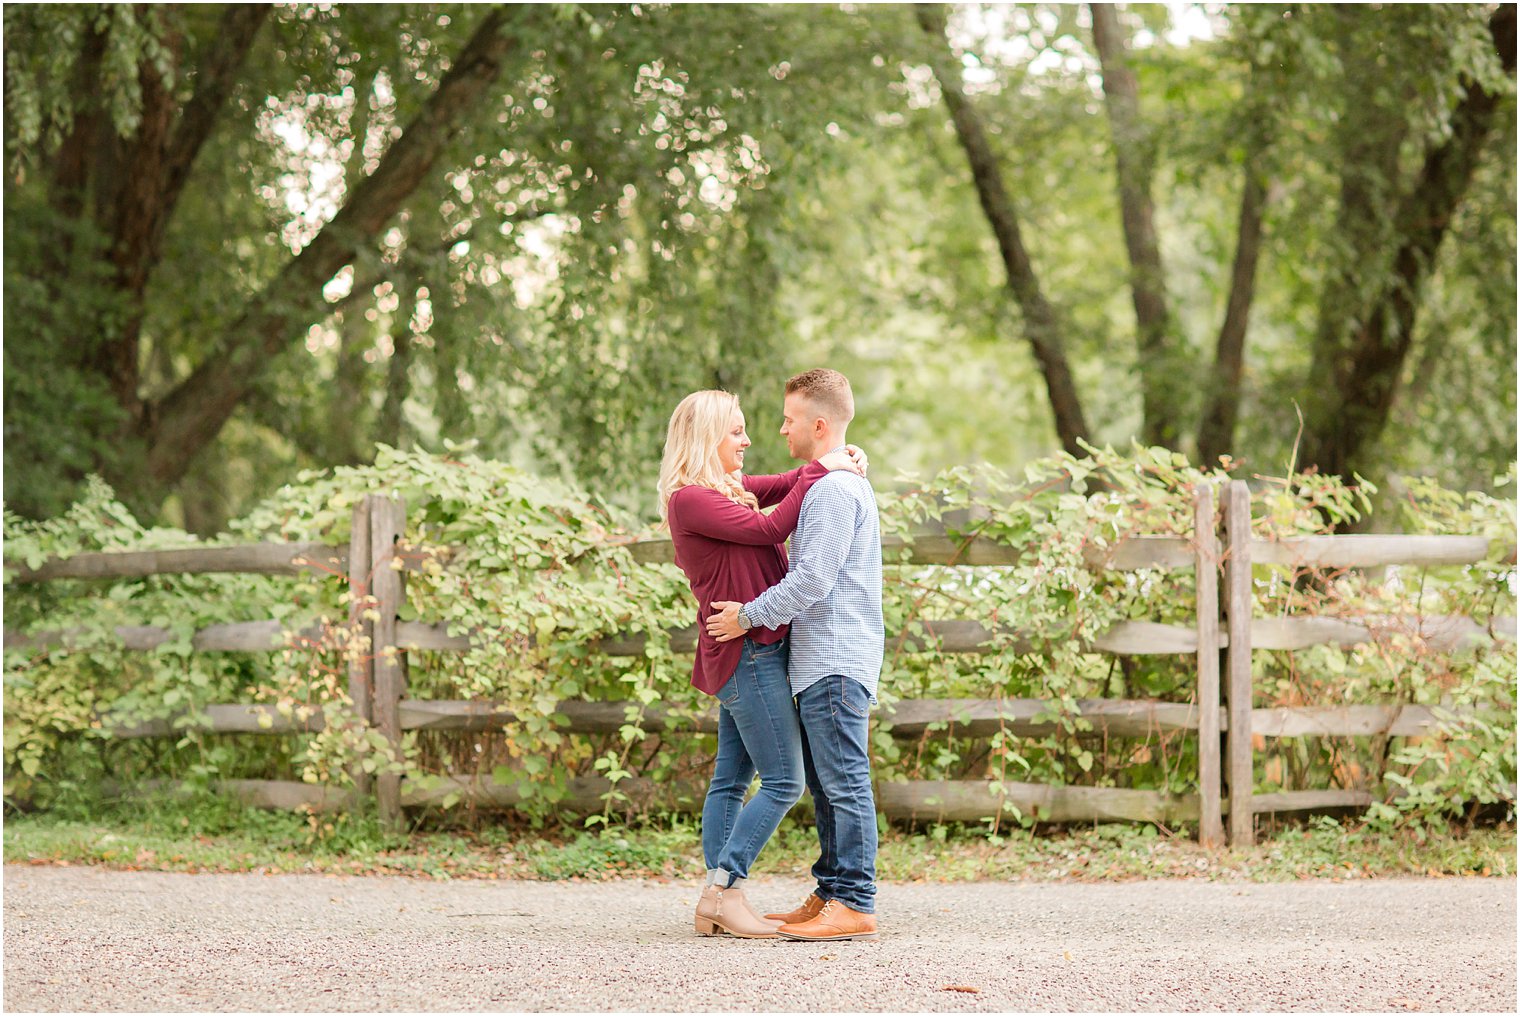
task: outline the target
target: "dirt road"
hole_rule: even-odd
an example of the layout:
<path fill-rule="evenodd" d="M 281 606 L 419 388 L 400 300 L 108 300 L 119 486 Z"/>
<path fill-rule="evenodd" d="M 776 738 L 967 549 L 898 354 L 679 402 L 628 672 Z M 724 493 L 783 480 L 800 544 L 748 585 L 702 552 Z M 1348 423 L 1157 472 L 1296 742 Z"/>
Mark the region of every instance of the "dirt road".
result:
<path fill-rule="evenodd" d="M 1514 1011 L 1516 1007 L 1516 881 L 1508 878 L 1254 884 L 1162 881 L 1111 884 L 888 884 L 881 887 L 879 940 L 830 944 L 700 939 L 692 931 L 695 886 L 641 882 L 602 884 L 411 880 L 400 878 L 173 874 L 7 865 L 4 874 L 4 1003 L 6 1010 L 317 1011 L 896 1011 L 1249 1010 Z M 749 891 L 761 907 L 787 908 L 808 892 L 806 883 L 761 877 Z"/>

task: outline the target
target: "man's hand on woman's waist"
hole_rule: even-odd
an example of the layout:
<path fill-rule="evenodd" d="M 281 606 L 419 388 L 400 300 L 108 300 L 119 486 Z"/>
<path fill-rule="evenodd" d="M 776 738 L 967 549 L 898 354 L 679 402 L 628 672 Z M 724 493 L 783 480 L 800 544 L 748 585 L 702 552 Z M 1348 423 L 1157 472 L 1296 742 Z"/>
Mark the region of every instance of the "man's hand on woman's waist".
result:
<path fill-rule="evenodd" d="M 711 605 L 718 613 L 708 616 L 705 623 L 707 633 L 720 643 L 739 638 L 751 627 L 747 617 L 741 617 L 743 604 L 731 601 L 715 601 Z"/>

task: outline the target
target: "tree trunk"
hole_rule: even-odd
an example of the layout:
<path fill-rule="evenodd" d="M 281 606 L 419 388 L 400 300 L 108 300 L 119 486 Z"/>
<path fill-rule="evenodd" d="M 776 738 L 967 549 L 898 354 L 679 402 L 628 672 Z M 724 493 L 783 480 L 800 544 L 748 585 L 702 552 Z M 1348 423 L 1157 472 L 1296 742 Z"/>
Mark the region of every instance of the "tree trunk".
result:
<path fill-rule="evenodd" d="M 356 465 L 369 460 L 373 442 L 360 440 L 360 421 L 364 408 L 366 390 L 365 381 L 369 366 L 365 361 L 364 352 L 373 345 L 368 333 L 361 336 L 355 320 L 364 321 L 361 314 L 346 314 L 338 325 L 339 343 L 334 381 L 334 395 L 329 411 L 330 465 Z"/>
<path fill-rule="evenodd" d="M 1261 146 L 1253 146 L 1246 155 L 1235 255 L 1225 317 L 1218 334 L 1209 401 L 1202 418 L 1197 441 L 1199 467 L 1211 467 L 1223 455 L 1230 454 L 1235 440 L 1244 363 L 1245 342 L 1261 245 L 1262 223 L 1268 192 L 1263 174 L 1257 164 Z"/>
<path fill-rule="evenodd" d="M 1321 462 L 1316 445 L 1323 430 L 1343 426 L 1346 394 L 1337 381 L 1346 370 L 1354 335 L 1380 294 L 1381 280 L 1391 273 L 1391 255 L 1397 244 L 1392 211 L 1398 200 L 1400 150 L 1407 132 L 1407 114 L 1386 70 L 1379 66 L 1376 52 L 1352 32 L 1341 54 L 1346 111 L 1338 126 L 1340 191 L 1334 227 L 1329 237 L 1330 264 L 1320 294 L 1310 368 L 1304 394 L 1305 437 L 1297 458 L 1298 469 L 1318 466 L 1325 471 L 1343 475 L 1345 462 Z M 1330 14 L 1354 23 L 1360 14 L 1353 8 L 1337 7 Z"/>
<path fill-rule="evenodd" d="M 111 199 L 96 210 L 106 235 L 111 238 L 110 259 L 115 270 L 115 287 L 126 296 L 126 317 L 100 350 L 95 369 L 110 380 L 113 392 L 136 428 L 140 427 L 145 408 L 140 398 L 139 349 L 148 280 L 160 257 L 163 237 L 197 156 L 208 137 L 254 41 L 269 13 L 269 4 L 245 4 L 227 6 L 214 44 L 195 72 L 195 92 L 181 109 L 150 60 L 139 67 L 142 108 L 138 129 L 130 144 L 120 149 L 123 164 L 117 173 L 100 164 L 93 168 Z M 170 39 L 171 51 L 182 45 L 182 40 Z"/>
<path fill-rule="evenodd" d="M 228 486 L 228 458 L 216 449 L 209 448 L 193 461 L 177 491 L 181 505 L 183 517 L 182 526 L 185 530 L 203 537 L 211 537 L 226 530 L 229 521 Z"/>
<path fill-rule="evenodd" d="M 99 95 L 99 76 L 107 39 L 103 31 L 95 28 L 86 36 L 74 69 L 73 86 L 77 93 L 87 97 L 75 113 L 75 118 L 54 159 L 48 185 L 48 203 L 68 222 L 83 220 L 93 154 L 101 126 L 102 116 Z M 50 252 L 54 259 L 46 267 L 52 278 L 63 278 L 68 270 L 73 237 L 65 234 Z"/>
<path fill-rule="evenodd" d="M 140 397 L 139 359 L 141 326 L 145 311 L 145 294 L 150 266 L 156 260 L 159 211 L 167 197 L 159 192 L 165 173 L 163 161 L 176 111 L 175 100 L 151 62 L 144 61 L 139 74 L 141 105 L 139 129 L 124 151 L 124 166 L 109 182 L 110 203 L 96 212 L 106 217 L 104 232 L 113 239 L 108 256 L 115 272 L 114 287 L 125 296 L 125 318 L 98 349 L 93 371 L 109 380 L 114 397 L 128 412 L 129 430 L 139 426 L 144 407 Z"/>
<path fill-rule="evenodd" d="M 413 360 L 414 338 L 411 321 L 415 313 L 418 280 L 408 277 L 401 286 L 400 301 L 393 323 L 392 332 L 393 350 L 387 366 L 385 397 L 379 415 L 377 434 L 377 441 L 399 449 L 402 441 L 404 421 L 403 409 L 405 400 L 410 393 L 410 368 Z"/>
<path fill-rule="evenodd" d="M 1465 195 L 1491 130 L 1500 96 L 1470 78 L 1464 82 L 1466 94 L 1452 115 L 1450 136 L 1428 154 L 1413 187 L 1399 204 L 1393 217 L 1397 242 L 1392 271 L 1371 299 L 1360 304 L 1362 315 L 1346 332 L 1322 330 L 1309 385 L 1329 389 L 1330 399 L 1315 400 L 1306 421 L 1303 467 L 1316 466 L 1323 472 L 1346 476 L 1366 467 L 1365 456 L 1380 436 L 1391 412 L 1414 332 L 1422 289 L 1433 267 L 1438 248 Z M 1506 72 L 1515 73 L 1516 9 L 1512 3 L 1500 6 L 1490 18 L 1490 31 Z"/>
<path fill-rule="evenodd" d="M 1056 311 L 1044 295 L 1022 239 L 1016 209 L 1005 188 L 1001 172 L 977 114 L 963 92 L 955 66 L 947 60 L 946 19 L 942 6 L 935 4 L 919 4 L 916 11 L 921 28 L 935 40 L 931 63 L 971 170 L 979 200 L 994 234 L 1006 274 L 1008 288 L 1021 308 L 1025 333 L 1045 381 L 1056 429 L 1064 449 L 1072 455 L 1085 455 L 1078 439 L 1086 440 L 1089 434 L 1072 374 L 1066 359 Z"/>
<path fill-rule="evenodd" d="M 1100 61 L 1107 113 L 1110 122 L 1117 172 L 1122 224 L 1130 267 L 1130 287 L 1136 316 L 1143 416 L 1142 437 L 1146 444 L 1176 448 L 1181 438 L 1180 416 L 1189 390 L 1187 364 L 1178 352 L 1166 296 L 1163 266 L 1155 229 L 1152 190 L 1154 143 L 1141 117 L 1137 78 L 1126 62 L 1124 36 L 1112 3 L 1094 3 L 1090 5 L 1094 44 Z"/>
<path fill-rule="evenodd" d="M 148 465 L 139 487 L 149 494 L 169 488 L 182 476 L 193 454 L 211 442 L 248 392 L 266 363 L 291 345 L 303 326 L 326 315 L 321 287 L 379 232 L 430 173 L 463 115 L 475 106 L 500 72 L 503 61 L 516 44 L 516 39 L 501 32 L 506 16 L 500 7 L 489 13 L 427 103 L 383 156 L 375 172 L 356 187 L 335 218 L 254 297 L 228 329 L 219 348 L 157 405 L 148 429 Z"/>

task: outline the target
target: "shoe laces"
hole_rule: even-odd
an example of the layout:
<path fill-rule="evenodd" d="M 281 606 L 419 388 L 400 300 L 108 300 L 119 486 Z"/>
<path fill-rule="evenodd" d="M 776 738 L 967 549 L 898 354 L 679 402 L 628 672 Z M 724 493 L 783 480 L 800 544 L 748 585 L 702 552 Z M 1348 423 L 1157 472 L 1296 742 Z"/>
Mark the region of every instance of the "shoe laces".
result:
<path fill-rule="evenodd" d="M 820 918 L 830 916 L 835 907 L 836 899 L 828 899 L 823 905 L 817 916 Z"/>

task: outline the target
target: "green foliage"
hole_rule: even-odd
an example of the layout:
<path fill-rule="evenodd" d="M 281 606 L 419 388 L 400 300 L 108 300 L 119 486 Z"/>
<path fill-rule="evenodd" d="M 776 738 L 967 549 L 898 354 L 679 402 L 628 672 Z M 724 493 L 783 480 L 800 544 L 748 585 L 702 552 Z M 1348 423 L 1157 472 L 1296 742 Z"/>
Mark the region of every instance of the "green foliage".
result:
<path fill-rule="evenodd" d="M 660 871 L 673 856 L 689 861 L 692 852 L 691 829 L 677 829 L 673 834 L 632 836 L 619 832 L 607 832 L 599 835 L 583 833 L 561 848 L 545 853 L 533 862 L 534 874 L 548 880 L 561 880 L 569 878 L 605 878 L 649 870 Z"/>
<path fill-rule="evenodd" d="M 259 358 L 259 384 L 165 515 L 206 534 L 269 493 L 292 462 L 321 466 L 360 460 L 377 442 L 441 449 L 443 439 L 478 440 L 489 454 L 539 471 L 598 478 L 598 490 L 627 507 L 643 502 L 639 477 L 660 439 L 670 386 L 746 388 L 785 377 L 756 367 L 774 360 L 782 339 L 775 324 L 775 247 L 786 241 L 767 189 L 793 159 L 801 171 L 824 123 L 849 117 L 891 74 L 847 59 L 854 46 L 873 43 L 872 18 L 816 7 L 515 7 L 502 31 L 516 39 L 498 80 L 459 125 L 438 165 L 376 241 L 363 248 L 329 288 L 330 310 L 297 323 Z M 133 428 L 151 429 L 139 406 L 189 378 L 220 346 L 251 301 L 352 197 L 388 146 L 410 123 L 486 12 L 468 5 L 294 5 L 271 10 L 175 204 L 143 290 L 125 285 L 103 249 L 91 252 L 99 272 L 18 257 L 6 266 L 7 288 L 45 283 L 87 305 L 113 296 L 142 301 L 141 350 L 134 330 L 96 318 L 64 332 L 12 315 L 6 354 L 23 367 L 76 348 L 78 362 L 101 390 L 131 409 Z M 130 136 L 144 103 L 136 77 L 116 73 L 136 59 L 156 68 L 172 38 L 179 73 L 167 116 L 177 116 L 199 82 L 193 68 L 217 49 L 224 12 L 77 8 L 7 13 L 8 208 L 54 208 L 75 226 L 94 217 L 108 241 L 123 227 L 113 208 L 70 205 L 59 145 L 74 123 L 110 107 L 116 129 Z M 144 475 L 114 454 L 118 427 L 14 399 L 6 425 L 44 448 L 66 418 L 91 441 L 80 452 L 125 498 L 156 515 L 166 490 L 146 499 L 130 489 Z M 10 456 L 12 508 L 37 519 L 58 512 L 68 499 L 27 503 L 33 488 L 75 490 L 81 477 L 71 462 Z M 90 42 L 104 46 L 100 89 L 88 89 Z M 40 220 L 21 224 L 40 246 L 56 239 Z M 90 352 L 134 339 L 115 359 Z M 211 486 L 231 511 L 196 494 Z"/>
<path fill-rule="evenodd" d="M 125 417 L 102 376 L 88 367 L 91 360 L 101 354 L 100 338 L 110 322 L 120 318 L 121 304 L 104 284 L 111 270 L 103 258 L 105 242 L 91 227 L 72 221 L 32 202 L 10 201 L 4 217 L 4 245 L 11 264 L 39 265 L 63 251 L 70 254 L 68 270 L 77 284 L 62 290 L 34 272 L 4 271 L 4 319 L 10 339 L 4 343 L 4 428 L 5 500 L 8 507 L 35 519 L 62 514 L 79 492 L 82 481 L 105 456 L 125 454 L 118 436 Z"/>
<path fill-rule="evenodd" d="M 242 810 L 210 794 L 157 795 L 97 804 L 92 812 L 54 811 L 9 817 L 4 829 L 4 860 L 12 864 L 82 863 L 132 869 L 279 873 L 401 874 L 434 878 L 609 880 L 624 878 L 699 880 L 702 868 L 699 831 L 693 822 L 662 817 L 597 834 L 555 829 L 531 833 L 493 824 L 464 835 L 452 829 L 419 830 L 406 837 L 386 836 L 373 821 Z M 1274 830 L 1253 847 L 1219 852 L 1184 837 L 1162 835 L 1153 826 L 1103 825 L 1033 834 L 1020 831 L 993 842 L 977 827 L 941 824 L 913 830 L 888 829 L 879 840 L 878 871 L 883 881 L 1095 881 L 1143 878 L 1273 881 L 1325 878 L 1341 880 L 1414 875 L 1514 877 L 1515 835 L 1512 827 L 1437 834 L 1421 828 L 1387 831 L 1320 818 L 1306 825 Z M 758 858 L 756 872 L 805 879 L 818 850 L 815 833 L 808 823 L 787 819 Z"/>
<path fill-rule="evenodd" d="M 107 724 L 169 719 L 181 734 L 171 747 L 111 742 L 113 775 L 177 774 L 197 781 L 242 774 L 347 786 L 354 771 L 403 773 L 424 787 L 459 772 L 517 787 L 534 817 L 552 815 L 574 777 L 601 773 L 614 783 L 596 825 L 638 810 L 617 785 L 633 774 L 664 784 L 705 778 L 711 739 L 649 733 L 640 722 L 647 708 L 693 717 L 711 702 L 689 686 L 690 658 L 671 652 L 667 631 L 695 620 L 687 584 L 674 565 L 635 565 L 625 547 L 636 520 L 567 486 L 455 449 L 441 457 L 381 447 L 374 464 L 305 474 L 237 522 L 220 541 L 308 540 L 346 546 L 353 506 L 369 492 L 403 499 L 408 531 L 389 567 L 406 566 L 404 621 L 436 622 L 474 641 L 467 653 L 410 653 L 409 697 L 496 701 L 517 717 L 499 734 L 410 733 L 398 754 L 354 718 L 347 694 L 347 662 L 369 650 L 346 619 L 375 609 L 368 588 L 352 604 L 343 577 L 179 576 L 110 582 L 60 581 L 9 587 L 5 607 L 8 632 L 72 629 L 62 647 L 6 650 L 6 794 L 44 804 L 64 797 L 105 760 L 77 749 Z M 1115 659 L 1085 652 L 1083 642 L 1124 619 L 1191 623 L 1192 573 L 1102 571 L 1089 565 L 1134 534 L 1193 537 L 1192 490 L 1222 475 L 1198 471 L 1173 452 L 1135 447 L 1127 456 L 1106 448 L 1033 462 L 1017 480 L 995 469 L 958 467 L 882 499 L 883 532 L 910 542 L 926 523 L 941 522 L 952 535 L 1018 549 L 1016 562 L 993 567 L 909 565 L 906 554 L 886 562 L 884 600 L 889 637 L 881 698 L 1041 698 L 1056 729 L 1046 737 L 930 735 L 914 743 L 873 732 L 875 768 L 883 780 L 960 778 L 1153 788 L 1181 794 L 1195 790 L 1196 746 L 1186 737 L 1093 740 L 1076 707 L 1082 697 L 1192 699 L 1192 661 L 1157 657 Z M 1292 654 L 1257 653 L 1258 704 L 1421 703 L 1447 710 L 1442 730 L 1419 740 L 1339 743 L 1295 738 L 1274 742 L 1256 768 L 1264 787 L 1396 786 L 1378 820 L 1440 822 L 1459 805 L 1504 800 L 1515 773 L 1513 642 L 1439 652 L 1414 631 L 1390 630 L 1348 653 L 1322 646 Z M 1513 616 L 1514 503 L 1484 494 L 1462 495 L 1414 480 L 1408 509 L 1415 531 L 1481 533 L 1492 539 L 1488 563 L 1386 576 L 1312 574 L 1258 565 L 1255 609 L 1266 616 L 1391 614 Z M 183 546 L 186 534 L 141 528 L 99 484 L 63 518 L 37 524 L 6 513 L 7 557 L 31 563 L 84 550 Z M 1254 530 L 1261 539 L 1314 533 L 1366 511 L 1370 492 L 1313 474 L 1263 482 L 1253 499 Z M 209 736 L 197 719 L 207 703 L 270 702 L 288 716 L 323 710 L 327 729 L 291 739 Z M 192 653 L 192 632 L 213 623 L 275 617 L 287 629 L 288 649 L 267 654 Z M 984 656 L 909 650 L 900 634 L 915 620 L 971 619 L 1001 633 Z M 615 735 L 566 732 L 558 705 L 575 699 L 628 702 L 626 722 Z M 110 629 L 135 623 L 169 628 L 173 638 L 151 654 L 113 648 Z M 601 641 L 621 631 L 647 637 L 643 656 L 609 657 Z M 321 621 L 317 639 L 296 636 Z M 1476 706 L 1470 720 L 1449 711 Z"/>
<path fill-rule="evenodd" d="M 1515 765 L 1515 641 L 1480 637 L 1481 650 L 1465 647 L 1441 648 L 1410 619 L 1427 618 L 1432 631 L 1440 629 L 1442 618 L 1467 616 L 1489 630 L 1499 618 L 1514 617 L 1516 584 L 1514 565 L 1515 503 L 1480 492 L 1462 493 L 1446 490 L 1426 478 L 1404 480 L 1406 528 L 1411 533 L 1463 533 L 1489 539 L 1489 557 L 1474 565 L 1420 569 L 1390 567 L 1382 577 L 1361 573 L 1315 575 L 1306 570 L 1271 567 L 1257 591 L 1258 610 L 1270 617 L 1309 613 L 1352 620 L 1382 616 L 1407 619 L 1381 628 L 1379 637 L 1344 652 L 1325 646 L 1290 654 L 1263 654 L 1257 662 L 1257 697 L 1276 704 L 1376 702 L 1432 706 L 1439 720 L 1439 734 L 1429 737 L 1356 739 L 1349 745 L 1308 738 L 1280 741 L 1260 769 L 1269 788 L 1295 786 L 1310 772 L 1326 773 L 1340 786 L 1388 786 L 1389 798 L 1374 805 L 1370 815 L 1375 824 L 1438 823 L 1463 816 L 1462 808 L 1514 801 L 1509 785 Z M 1513 486 L 1513 476 L 1495 477 L 1495 487 Z"/>
<path fill-rule="evenodd" d="M 42 839 L 12 833 L 6 842 L 8 860 L 27 860 L 46 855 L 113 867 L 232 871 L 324 868 L 339 858 L 350 865 L 374 863 L 378 855 L 405 845 L 402 839 L 385 831 L 373 814 L 324 815 L 247 808 L 228 797 L 191 784 L 174 791 L 133 788 L 127 792 L 102 794 L 98 785 L 90 791 L 55 801 L 41 824 L 33 829 Z M 10 820 L 25 825 L 28 818 L 19 816 Z"/>
<path fill-rule="evenodd" d="M 478 5 L 298 5 L 272 8 L 165 224 L 143 292 L 125 295 L 110 256 L 114 206 L 90 195 L 74 210 L 59 145 L 84 117 L 129 145 L 146 102 L 140 68 L 165 76 L 172 118 L 182 116 L 204 60 L 218 51 L 221 7 L 24 6 L 6 9 L 6 504 L 31 519 L 61 513 L 91 470 L 109 472 L 139 512 L 208 535 L 249 510 L 297 469 L 365 461 L 378 443 L 436 451 L 473 439 L 480 454 L 591 489 L 606 502 L 648 516 L 647 489 L 670 407 L 684 391 L 718 385 L 742 394 L 755 421 L 768 420 L 783 378 L 826 362 L 856 378 L 860 440 L 912 471 L 983 460 L 1013 471 L 1055 445 L 1041 378 L 1006 290 L 997 253 L 925 61 L 926 40 L 906 6 L 704 5 L 514 7 L 505 30 L 519 38 L 490 94 L 465 116 L 432 175 L 327 288 L 329 307 L 270 341 L 256 388 L 169 499 L 130 492 L 143 449 L 123 437 L 154 418 L 152 401 L 193 375 L 265 287 L 348 199 L 431 93 L 488 8 Z M 1382 255 L 1360 257 L 1334 217 L 1345 180 L 1364 181 L 1386 220 L 1471 79 L 1501 91 L 1498 125 L 1421 294 L 1416 339 L 1377 463 L 1474 490 L 1514 455 L 1514 111 L 1479 4 L 1340 9 L 1332 5 L 1235 5 L 1206 12 L 1208 34 L 1179 40 L 1172 12 L 1145 4 L 1126 9 L 1144 114 L 1157 144 L 1155 193 L 1186 402 L 1211 389 L 1213 348 L 1234 258 L 1242 162 L 1250 158 L 1272 182 L 1246 362 L 1237 458 L 1279 471 L 1294 449 L 1298 406 L 1324 387 L 1308 370 L 1321 305 L 1355 316 L 1354 300 L 1324 300 L 1328 280 L 1355 269 L 1347 289 L 1375 291 L 1388 274 Z M 1031 255 L 1062 320 L 1094 442 L 1125 445 L 1139 424 L 1133 330 L 1106 115 L 1090 83 L 1096 65 L 1081 7 L 1034 4 L 955 10 L 951 37 L 1019 210 Z M 141 348 L 111 349 L 130 303 L 142 298 Z M 1362 136 L 1392 139 L 1381 155 L 1346 148 Z M 755 465 L 782 469 L 779 447 L 760 444 Z M 77 87 L 99 45 L 98 88 Z M 137 364 L 141 376 L 106 378 L 110 362 Z"/>
<path fill-rule="evenodd" d="M 171 62 L 163 41 L 165 10 L 111 4 L 74 4 L 54 6 L 20 6 L 6 11 L 4 21 L 6 35 L 5 98 L 8 155 L 13 169 L 21 168 L 21 153 L 29 149 L 54 150 L 74 125 L 82 100 L 103 103 L 114 131 L 125 138 L 135 131 L 141 116 L 140 64 L 148 64 L 166 76 L 165 86 L 173 87 Z M 100 94 L 82 97 L 75 65 L 93 40 L 100 48 Z"/>

